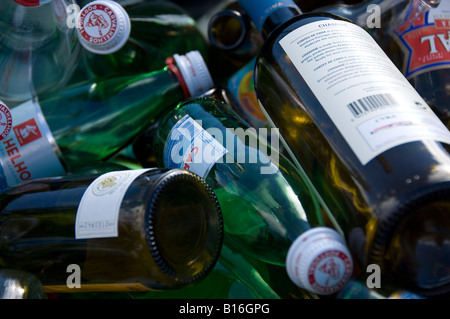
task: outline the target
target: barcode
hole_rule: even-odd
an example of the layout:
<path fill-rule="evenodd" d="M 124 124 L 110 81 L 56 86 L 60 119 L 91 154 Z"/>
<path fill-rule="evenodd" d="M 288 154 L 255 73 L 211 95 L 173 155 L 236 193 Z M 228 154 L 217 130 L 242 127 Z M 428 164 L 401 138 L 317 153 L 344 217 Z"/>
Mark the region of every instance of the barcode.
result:
<path fill-rule="evenodd" d="M 367 96 L 359 99 L 353 102 L 348 104 L 347 106 L 352 113 L 355 117 L 359 117 L 364 114 L 384 107 L 390 106 L 397 105 L 397 103 L 391 94 L 377 94 L 375 95 Z"/>

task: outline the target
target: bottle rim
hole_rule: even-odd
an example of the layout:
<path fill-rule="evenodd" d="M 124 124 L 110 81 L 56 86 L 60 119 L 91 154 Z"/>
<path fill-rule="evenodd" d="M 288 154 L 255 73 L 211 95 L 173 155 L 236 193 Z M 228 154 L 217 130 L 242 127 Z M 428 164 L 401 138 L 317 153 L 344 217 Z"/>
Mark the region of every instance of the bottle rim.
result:
<path fill-rule="evenodd" d="M 224 230 L 223 220 L 221 208 L 218 200 L 212 188 L 199 176 L 191 172 L 179 169 L 172 169 L 162 175 L 156 183 L 149 203 L 148 210 L 149 214 L 145 221 L 146 239 L 152 256 L 159 269 L 169 277 L 176 281 L 178 285 L 182 286 L 197 282 L 206 276 L 215 266 L 219 258 L 223 242 Z M 183 276 L 177 273 L 177 272 L 164 257 L 157 239 L 158 235 L 155 227 L 159 204 L 165 192 L 170 185 L 179 182 L 187 183 L 191 182 L 198 185 L 205 190 L 205 194 L 211 202 L 217 212 L 215 216 L 217 223 L 217 232 L 216 243 L 213 251 L 207 250 L 206 254 L 210 256 L 208 264 L 199 272 L 191 276 Z"/>
<path fill-rule="evenodd" d="M 249 28 L 249 22 L 244 17 L 242 13 L 237 10 L 225 9 L 212 16 L 209 21 L 208 28 L 208 36 L 211 43 L 219 49 L 224 50 L 233 50 L 241 46 L 245 38 L 246 32 Z M 233 19 L 239 23 L 241 31 L 239 35 L 236 40 L 230 44 L 225 44 L 217 38 L 215 31 L 214 33 L 216 23 L 220 22 L 220 19 L 223 19 L 224 17 L 228 17 L 228 19 Z M 223 29 L 221 33 L 224 33 Z"/>

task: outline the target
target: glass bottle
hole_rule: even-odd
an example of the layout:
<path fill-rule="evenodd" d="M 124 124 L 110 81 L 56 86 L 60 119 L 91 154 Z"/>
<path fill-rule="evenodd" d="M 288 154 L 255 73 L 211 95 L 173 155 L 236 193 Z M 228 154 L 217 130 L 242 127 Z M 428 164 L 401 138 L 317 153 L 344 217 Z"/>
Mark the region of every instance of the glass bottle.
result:
<path fill-rule="evenodd" d="M 449 74 L 450 60 L 448 36 L 450 29 L 450 1 L 415 1 L 405 2 L 394 10 L 388 24 L 389 28 L 384 29 L 380 36 L 385 39 L 381 46 L 393 60 L 412 85 L 448 128 L 450 128 L 450 110 L 449 106 L 450 100 L 450 79 Z"/>
<path fill-rule="evenodd" d="M 220 78 L 215 80 L 216 83 L 224 83 L 233 74 L 250 62 L 258 53 L 263 44 L 263 40 L 259 32 L 257 31 L 249 17 L 240 8 L 238 4 L 233 2 L 222 10 L 212 15 L 209 21 L 207 30 L 209 42 L 218 56 L 216 59 L 222 58 L 223 62 L 219 64 L 216 72 L 219 73 Z"/>
<path fill-rule="evenodd" d="M 193 51 L 183 55 L 175 55 L 167 60 L 167 66 L 160 70 L 136 75 L 98 79 L 86 82 L 81 82 L 52 93 L 42 95 L 11 109 L 12 125 L 9 133 L 0 143 L 0 159 L 2 163 L 3 186 L 7 185 L 12 186 L 29 179 L 42 177 L 59 176 L 88 164 L 108 159 L 133 142 L 137 135 L 160 116 L 172 108 L 183 99 L 200 94 L 213 86 L 209 72 L 199 52 Z"/>
<path fill-rule="evenodd" d="M 207 42 L 197 28 L 195 20 L 181 7 L 170 1 L 141 1 L 137 3 L 121 4 L 114 1 L 102 1 L 89 2 L 81 9 L 78 18 L 78 35 L 81 43 L 86 50 L 82 67 L 86 68 L 89 76 L 113 76 L 135 74 L 157 70 L 164 67 L 165 59 L 174 54 L 183 54 L 190 51 L 199 51 L 207 63 L 209 52 Z M 114 21 L 122 21 L 116 28 Z"/>
<path fill-rule="evenodd" d="M 41 283 L 39 279 L 34 275 L 30 273 L 13 269 L 0 269 L 0 299 L 47 299 L 47 296 L 44 291 Z"/>
<path fill-rule="evenodd" d="M 2 0 L 0 6 L 0 100 L 12 107 L 26 101 L 36 94 L 52 91 L 63 87 L 71 75 L 78 61 L 81 48 L 75 28 L 69 28 L 67 24 L 68 15 L 66 11 L 70 5 L 74 4 L 74 0 L 48 0 L 44 1 L 20 0 Z"/>
<path fill-rule="evenodd" d="M 259 2 L 240 0 L 241 5 L 254 21 L 266 40 L 255 69 L 255 91 L 267 117 L 280 131 L 280 138 L 298 168 L 306 172 L 326 204 L 325 212 L 332 216 L 342 228 L 350 247 L 363 265 L 376 264 L 381 267 L 383 280 L 395 282 L 398 286 L 421 294 L 446 295 L 450 287 L 448 272 L 450 249 L 450 157 L 448 152 L 450 133 L 367 32 L 358 26 L 337 16 L 325 13 L 300 13 L 299 8 L 291 1 L 264 1 Z"/>
<path fill-rule="evenodd" d="M 1 266 L 29 272 L 38 277 L 42 283 L 45 292 L 129 291 L 163 290 L 191 285 L 203 279 L 214 267 L 221 250 L 223 234 L 223 226 L 220 206 L 212 189 L 198 175 L 182 170 L 153 169 L 115 171 L 100 175 L 69 176 L 35 179 L 7 189 L 1 193 L 0 216 L 0 246 Z"/>
<path fill-rule="evenodd" d="M 351 275 L 353 267 L 352 258 L 338 232 L 329 227 L 318 227 L 324 225 L 319 199 L 311 195 L 308 184 L 300 176 L 290 161 L 278 152 L 275 139 L 268 146 L 265 139 L 259 139 L 255 129 L 248 126 L 230 107 L 220 100 L 207 97 L 191 98 L 178 105 L 175 110 L 162 117 L 153 135 L 154 141 L 154 152 L 159 167 L 180 168 L 194 172 L 205 179 L 210 186 L 214 189 L 223 212 L 225 233 L 224 242 L 229 249 L 267 264 L 277 266 L 279 272 L 288 273 L 291 280 L 305 291 L 320 294 L 329 294 L 342 286 Z M 304 254 L 304 258 L 298 259 L 299 254 Z"/>

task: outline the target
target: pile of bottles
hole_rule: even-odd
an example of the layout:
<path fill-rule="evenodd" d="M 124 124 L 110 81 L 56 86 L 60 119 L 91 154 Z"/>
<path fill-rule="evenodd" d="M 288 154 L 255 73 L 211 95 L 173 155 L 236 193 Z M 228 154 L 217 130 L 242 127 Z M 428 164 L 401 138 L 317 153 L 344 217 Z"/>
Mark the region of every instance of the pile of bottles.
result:
<path fill-rule="evenodd" d="M 217 2 L 161 0 L 1 0 L 0 13 L 0 299 L 79 299 L 109 298 L 154 299 L 442 299 L 450 298 L 450 2 L 446 0 L 222 0 Z"/>

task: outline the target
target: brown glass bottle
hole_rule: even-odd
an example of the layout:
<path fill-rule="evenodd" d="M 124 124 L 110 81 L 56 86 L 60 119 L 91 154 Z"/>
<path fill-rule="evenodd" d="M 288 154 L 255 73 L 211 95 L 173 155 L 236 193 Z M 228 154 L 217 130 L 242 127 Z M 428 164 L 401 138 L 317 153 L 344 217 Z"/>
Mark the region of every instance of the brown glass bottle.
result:
<path fill-rule="evenodd" d="M 313 182 L 327 205 L 328 210 L 343 228 L 350 245 L 363 265 L 374 264 L 380 265 L 382 280 L 394 281 L 400 286 L 427 296 L 447 294 L 450 290 L 450 280 L 448 273 L 450 262 L 450 164 L 448 132 L 400 73 L 382 54 L 378 54 L 381 50 L 365 32 L 349 22 L 336 16 L 327 14 L 299 14 L 298 8 L 292 4 L 272 7 L 264 23 L 259 25 L 266 40 L 255 69 L 255 87 L 257 95 L 269 119 L 278 127 L 290 154 L 306 172 Z M 355 86 L 365 84 L 373 90 L 381 87 L 391 94 L 395 100 L 393 104 L 369 101 L 382 96 L 372 96 L 365 90 L 367 97 L 350 96 L 356 103 L 343 104 L 337 95 L 324 102 L 327 90 L 318 91 L 310 81 L 319 66 L 332 73 L 338 61 L 344 61 L 342 68 L 353 65 L 347 58 L 366 53 L 362 62 L 370 65 L 364 72 L 380 71 L 393 80 L 397 79 L 402 85 L 394 86 L 393 82 L 383 83 L 377 80 L 366 82 L 359 80 L 350 83 Z M 363 150 L 364 144 L 350 145 L 346 131 L 358 117 L 368 115 L 366 119 L 384 120 L 387 125 L 377 124 L 373 131 L 374 135 L 384 129 L 385 138 L 393 138 L 400 126 L 415 123 L 413 118 L 402 118 L 405 111 L 417 112 L 434 123 L 433 129 L 420 131 L 423 136 L 414 131 L 408 131 L 412 138 L 389 147 L 362 161 L 361 156 L 370 154 Z M 288 38 L 305 57 L 319 60 L 321 52 L 326 58 L 310 73 L 301 72 L 294 63 L 303 62 L 284 50 L 289 47 Z M 332 35 L 339 30 L 346 34 L 348 29 L 355 30 L 352 36 L 337 36 L 328 48 L 320 39 L 325 33 L 314 32 L 310 29 L 321 27 Z M 372 103 L 375 108 L 392 107 L 392 113 L 377 118 L 376 110 L 366 109 L 360 115 L 352 108 L 360 103 L 368 105 Z M 249 13 L 257 7 L 242 0 L 239 4 Z M 339 117 L 350 120 L 344 129 L 336 124 Z M 360 46 L 344 47 L 353 39 L 359 39 Z M 331 116 L 325 106 L 338 111 L 338 117 Z M 359 138 L 363 133 L 355 129 L 350 138 Z M 338 53 L 328 58 L 322 49 L 334 49 L 328 53 Z M 378 59 L 369 59 L 371 54 L 377 52 Z M 383 72 L 377 63 L 385 61 Z M 407 90 L 406 98 L 401 94 L 401 90 Z M 311 44 L 307 52 L 303 53 L 307 44 Z M 443 133 L 440 140 L 433 135 Z M 263 12 L 265 7 L 261 5 L 257 8 Z M 349 85 L 345 88 L 350 91 L 354 88 Z M 418 130 L 421 126 L 416 124 L 413 129 Z M 297 33 L 311 31 L 308 35 Z M 298 36 L 295 40 L 287 36 Z M 305 59 L 304 64 L 310 63 Z"/>
<path fill-rule="evenodd" d="M 0 249 L 1 267 L 26 271 L 38 277 L 46 292 L 117 291 L 161 290 L 191 285 L 205 277 L 214 266 L 221 250 L 223 231 L 222 217 L 220 207 L 213 191 L 200 177 L 187 171 L 155 169 L 115 171 L 100 175 L 58 177 L 32 180 L 6 190 L 1 194 L 0 229 Z"/>

